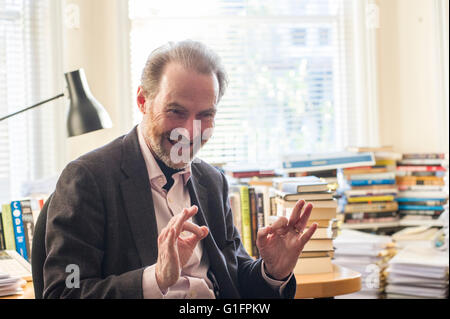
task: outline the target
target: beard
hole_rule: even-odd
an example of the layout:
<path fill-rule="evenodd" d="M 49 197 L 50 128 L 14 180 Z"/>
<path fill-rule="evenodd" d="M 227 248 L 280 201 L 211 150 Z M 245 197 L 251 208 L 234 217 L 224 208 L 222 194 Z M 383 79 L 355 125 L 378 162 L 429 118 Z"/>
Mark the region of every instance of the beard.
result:
<path fill-rule="evenodd" d="M 197 148 L 195 145 L 189 138 L 177 132 L 178 141 L 171 139 L 171 134 L 175 129 L 168 131 L 164 131 L 163 127 L 159 124 L 161 120 L 158 116 L 154 114 L 152 108 L 150 108 L 149 117 L 143 119 L 142 131 L 144 138 L 152 153 L 168 167 L 179 170 L 187 167 L 193 161 L 194 157 L 207 141 L 200 138 L 201 143 Z"/>

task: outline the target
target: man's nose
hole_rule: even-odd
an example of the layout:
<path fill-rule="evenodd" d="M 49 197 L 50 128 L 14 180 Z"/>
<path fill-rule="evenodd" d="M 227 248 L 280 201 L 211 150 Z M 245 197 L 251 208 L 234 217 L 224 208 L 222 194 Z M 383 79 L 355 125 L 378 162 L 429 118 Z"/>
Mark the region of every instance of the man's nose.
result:
<path fill-rule="evenodd" d="M 184 124 L 183 127 L 187 132 L 190 135 L 186 137 L 192 142 L 196 136 L 201 135 L 201 121 L 196 119 L 194 117 L 187 119 Z"/>

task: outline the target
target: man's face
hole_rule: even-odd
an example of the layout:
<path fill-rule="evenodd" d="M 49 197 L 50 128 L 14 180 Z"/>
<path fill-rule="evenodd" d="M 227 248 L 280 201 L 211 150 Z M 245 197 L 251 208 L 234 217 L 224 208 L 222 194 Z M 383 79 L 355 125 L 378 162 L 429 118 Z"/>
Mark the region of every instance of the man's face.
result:
<path fill-rule="evenodd" d="M 145 97 L 140 86 L 137 96 L 138 106 L 143 114 L 142 129 L 144 137 L 153 154 L 163 161 L 167 166 L 178 169 L 186 167 L 193 158 L 195 154 L 207 141 L 211 135 L 216 111 L 216 106 L 219 89 L 218 81 L 214 74 L 202 74 L 186 69 L 178 63 L 170 63 L 166 67 L 160 81 L 160 86 L 157 95 L 152 99 Z M 180 155 L 189 150 L 187 159 L 180 161 Z"/>

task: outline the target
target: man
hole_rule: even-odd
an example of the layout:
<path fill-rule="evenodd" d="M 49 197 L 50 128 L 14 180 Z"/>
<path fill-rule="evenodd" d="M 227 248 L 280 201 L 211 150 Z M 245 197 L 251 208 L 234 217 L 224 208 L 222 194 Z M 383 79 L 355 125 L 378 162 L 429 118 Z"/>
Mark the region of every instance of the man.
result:
<path fill-rule="evenodd" d="M 227 83 L 225 73 L 216 54 L 198 42 L 186 41 L 164 46 L 152 52 L 145 66 L 137 96 L 137 104 L 143 115 L 142 122 L 126 135 L 71 162 L 61 175 L 48 208 L 46 243 L 47 257 L 44 266 L 44 298 L 293 298 L 296 284 L 292 271 L 304 246 L 317 228 L 316 223 L 303 235 L 312 207 L 299 200 L 289 219 L 279 218 L 274 224 L 258 230 L 257 244 L 262 258 L 253 260 L 243 248 L 239 234 L 233 224 L 226 179 L 219 171 L 193 156 L 211 135 L 218 102 L 223 95 Z M 78 270 L 79 279 L 68 284 L 66 268 Z"/>

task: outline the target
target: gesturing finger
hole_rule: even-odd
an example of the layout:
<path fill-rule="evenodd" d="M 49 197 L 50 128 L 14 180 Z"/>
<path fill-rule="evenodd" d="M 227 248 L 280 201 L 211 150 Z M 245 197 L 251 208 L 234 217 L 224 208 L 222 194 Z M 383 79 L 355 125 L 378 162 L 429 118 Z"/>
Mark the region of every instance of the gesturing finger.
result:
<path fill-rule="evenodd" d="M 192 233 L 198 237 L 200 239 L 205 238 L 209 231 L 207 227 L 205 226 L 203 226 L 201 227 L 195 224 L 188 221 L 186 221 L 182 226 L 182 231 L 188 231 Z"/>
<path fill-rule="evenodd" d="M 297 223 L 304 205 L 305 205 L 305 201 L 303 200 L 299 200 L 295 205 L 289 218 L 289 221 L 288 226 L 293 226 Z"/>
<path fill-rule="evenodd" d="M 303 250 L 303 248 L 306 244 L 311 238 L 316 230 L 318 226 L 318 224 L 317 223 L 313 223 L 309 228 L 308 231 L 303 234 L 304 235 L 299 236 L 298 241 L 300 249 Z"/>
<path fill-rule="evenodd" d="M 311 203 L 308 203 L 305 208 L 303 213 L 300 218 L 294 226 L 297 231 L 301 233 L 302 233 L 305 228 L 307 224 L 307 222 L 312 212 L 313 206 Z"/>
<path fill-rule="evenodd" d="M 189 208 L 185 208 L 182 212 L 182 213 L 176 216 L 175 219 L 173 227 L 175 228 L 177 237 L 179 236 L 182 230 L 183 225 L 186 221 L 197 213 L 198 209 L 198 207 L 194 205 Z"/>

